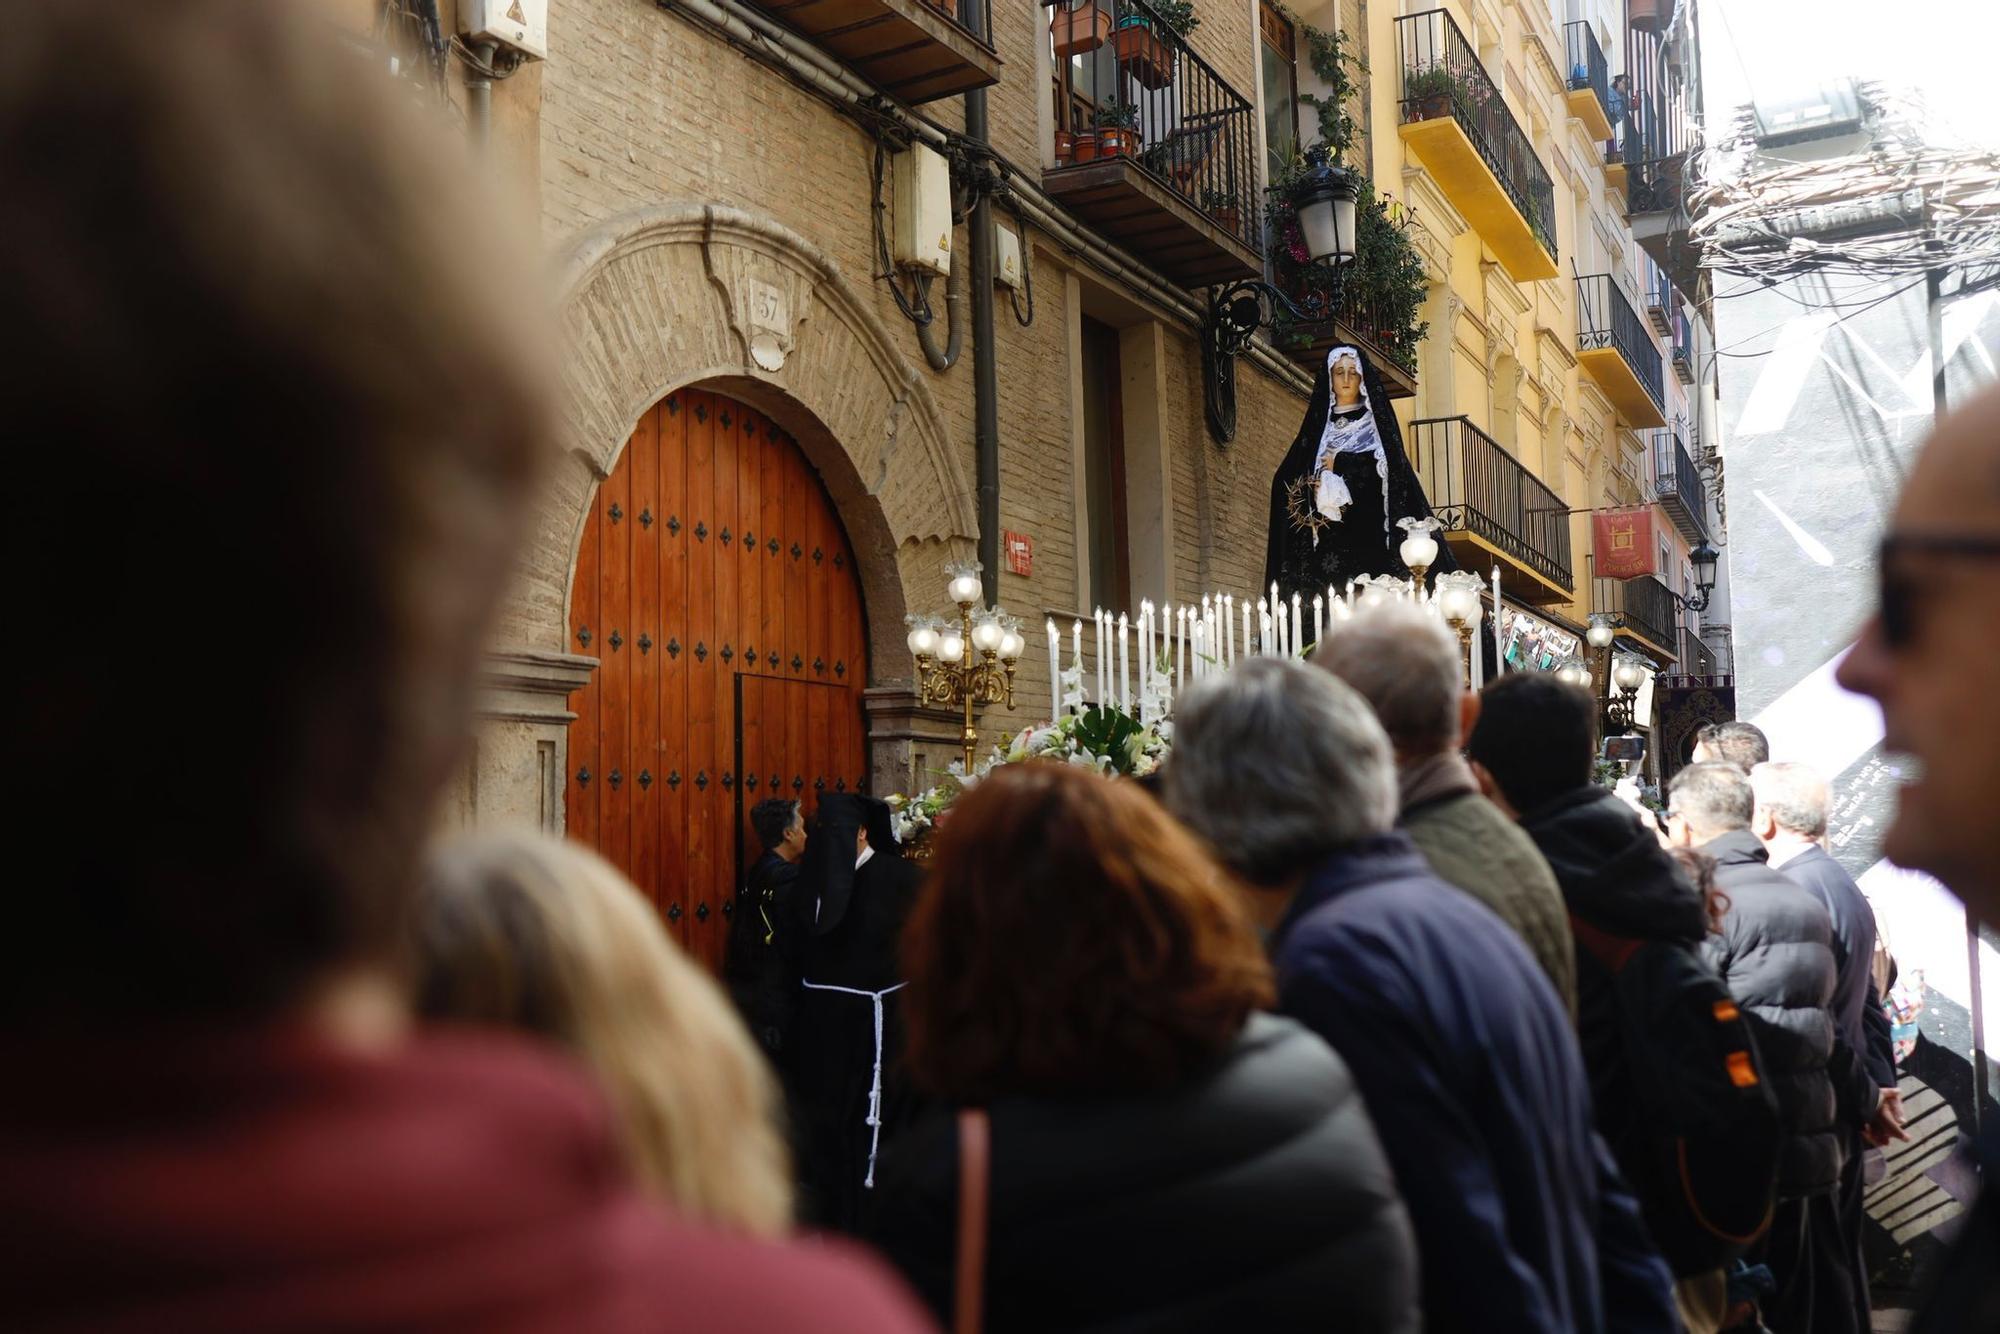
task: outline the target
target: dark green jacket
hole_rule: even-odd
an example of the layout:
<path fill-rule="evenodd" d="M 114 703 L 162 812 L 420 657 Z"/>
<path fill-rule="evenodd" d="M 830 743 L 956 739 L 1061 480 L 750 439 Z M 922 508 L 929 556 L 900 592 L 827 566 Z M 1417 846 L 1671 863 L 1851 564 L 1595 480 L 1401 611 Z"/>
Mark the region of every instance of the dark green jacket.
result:
<path fill-rule="evenodd" d="M 1574 1022 L 1577 1006 L 1574 946 L 1562 894 L 1549 865 L 1524 831 L 1476 791 L 1460 791 L 1415 803 L 1403 811 L 1399 827 L 1409 835 L 1440 878 L 1481 900 L 1519 935 L 1551 981 Z"/>

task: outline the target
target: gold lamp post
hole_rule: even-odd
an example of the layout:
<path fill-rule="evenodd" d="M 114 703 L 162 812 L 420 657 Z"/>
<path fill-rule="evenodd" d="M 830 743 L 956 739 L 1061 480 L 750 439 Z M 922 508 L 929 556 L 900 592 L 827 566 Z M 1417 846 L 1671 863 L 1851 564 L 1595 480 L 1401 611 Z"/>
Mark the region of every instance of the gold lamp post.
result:
<path fill-rule="evenodd" d="M 959 608 L 956 625 L 948 618 L 911 616 L 906 642 L 917 664 L 919 704 L 958 707 L 962 710 L 961 744 L 965 769 L 969 773 L 973 767 L 978 736 L 974 710 L 999 703 L 1013 708 L 1015 665 L 1025 645 L 1018 622 L 995 608 L 973 611 L 982 593 L 981 567 L 974 563 L 946 565 L 948 598 Z"/>

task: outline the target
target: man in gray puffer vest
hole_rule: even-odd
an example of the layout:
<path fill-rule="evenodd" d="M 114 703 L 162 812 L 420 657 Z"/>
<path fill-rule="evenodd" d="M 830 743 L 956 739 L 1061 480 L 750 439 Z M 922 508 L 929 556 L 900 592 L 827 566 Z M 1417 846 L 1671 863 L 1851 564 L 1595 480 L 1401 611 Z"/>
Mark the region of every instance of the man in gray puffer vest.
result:
<path fill-rule="evenodd" d="M 1763 1315 L 1775 1334 L 1851 1334 L 1856 1330 L 1851 1271 L 1842 1246 L 1835 1196 L 1845 1155 L 1835 1084 L 1866 1073 L 1840 1036 L 1831 1009 L 1836 980 L 1832 922 L 1826 909 L 1812 894 L 1768 865 L 1768 852 L 1750 829 L 1755 799 L 1747 774 L 1731 764 L 1692 764 L 1677 774 L 1669 790 L 1669 837 L 1715 858 L 1717 887 L 1729 900 L 1720 933 L 1707 937 L 1703 950 L 1740 1006 L 1752 1017 L 1767 1076 L 1775 1091 L 1788 1137 L 1780 1157 L 1777 1204 L 1771 1228 L 1754 1256 L 1770 1266 L 1779 1288 Z"/>

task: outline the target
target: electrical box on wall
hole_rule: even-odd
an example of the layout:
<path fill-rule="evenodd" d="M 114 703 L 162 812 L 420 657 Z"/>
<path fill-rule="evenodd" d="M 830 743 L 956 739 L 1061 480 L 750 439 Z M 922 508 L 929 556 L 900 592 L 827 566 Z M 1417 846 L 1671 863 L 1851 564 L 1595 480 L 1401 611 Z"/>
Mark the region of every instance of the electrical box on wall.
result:
<path fill-rule="evenodd" d="M 920 143 L 894 155 L 894 260 L 898 267 L 922 269 L 938 274 L 950 273 L 953 232 L 949 164 L 941 154 Z"/>
<path fill-rule="evenodd" d="M 999 285 L 1018 291 L 1022 285 L 1022 245 L 1020 236 L 1013 230 L 996 222 L 994 224 L 994 279 Z"/>
<path fill-rule="evenodd" d="M 461 31 L 469 42 L 492 41 L 511 48 L 530 58 L 545 59 L 547 54 L 547 0 L 459 0 L 458 10 Z"/>

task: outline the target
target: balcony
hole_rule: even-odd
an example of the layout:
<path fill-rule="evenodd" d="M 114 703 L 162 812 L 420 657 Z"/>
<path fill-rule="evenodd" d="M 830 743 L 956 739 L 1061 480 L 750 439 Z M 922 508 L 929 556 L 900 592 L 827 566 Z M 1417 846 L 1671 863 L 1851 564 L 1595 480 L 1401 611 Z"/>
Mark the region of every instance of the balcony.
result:
<path fill-rule="evenodd" d="M 1672 285 L 1662 270 L 1648 260 L 1645 265 L 1647 280 L 1645 303 L 1647 319 L 1656 332 L 1664 336 L 1671 333 L 1672 318 L 1678 306 Z"/>
<path fill-rule="evenodd" d="M 1627 210 L 1635 239 L 1683 292 L 1697 289 L 1700 254 L 1688 244 L 1686 198 L 1689 170 L 1700 140 L 1697 123 L 1690 107 L 1690 92 L 1665 48 L 1662 34 L 1637 30 L 1630 31 L 1625 69 L 1631 74 L 1629 118 L 1620 147 L 1627 172 L 1625 186 Z"/>
<path fill-rule="evenodd" d="M 1335 346 L 1348 345 L 1360 348 L 1381 375 L 1387 396 L 1392 399 L 1415 396 L 1418 358 L 1417 345 L 1406 328 L 1386 310 L 1380 310 L 1352 283 L 1343 285 L 1331 319 L 1296 322 L 1281 318 L 1273 334 L 1273 342 L 1284 352 L 1317 372 L 1327 352 Z M 1309 310 L 1313 296 L 1296 289 L 1287 294 Z"/>
<path fill-rule="evenodd" d="M 1594 609 L 1618 617 L 1617 637 L 1634 642 L 1663 663 L 1675 662 L 1677 654 L 1677 599 L 1664 583 L 1652 576 L 1639 576 L 1628 580 L 1598 578 L 1594 582 Z"/>
<path fill-rule="evenodd" d="M 1678 670 L 1664 679 L 1664 684 L 1679 688 L 1728 686 L 1733 684 L 1733 656 L 1726 641 L 1699 633 L 1683 625 L 1680 632 Z"/>
<path fill-rule="evenodd" d="M 1042 188 L 1082 220 L 1176 282 L 1193 288 L 1262 275 L 1262 223 L 1257 176 L 1255 107 L 1225 81 L 1143 0 L 1080 0 L 1051 9 L 1050 33 L 1057 74 L 1057 105 L 1066 110 L 1056 130 L 1055 167 L 1043 173 Z"/>
<path fill-rule="evenodd" d="M 1611 113 L 1612 101 L 1609 84 L 1608 63 L 1591 22 L 1580 21 L 1564 24 L 1566 60 L 1568 68 L 1567 101 L 1570 114 L 1583 122 L 1591 138 L 1610 141 L 1614 135 Z"/>
<path fill-rule="evenodd" d="M 1680 429 L 1668 428 L 1655 432 L 1650 448 L 1653 477 L 1653 495 L 1660 508 L 1688 543 L 1694 545 L 1707 540 L 1706 519 L 1706 486 L 1686 447 Z"/>
<path fill-rule="evenodd" d="M 1561 498 L 1526 470 L 1508 451 L 1463 416 L 1417 420 L 1411 424 L 1409 455 L 1445 537 L 1463 566 L 1486 574 L 1497 564 L 1521 577 L 1506 581 L 1508 590 L 1525 601 L 1543 604 L 1569 601 L 1573 593 L 1569 513 Z"/>
<path fill-rule="evenodd" d="M 1548 174 L 1472 48 L 1446 10 L 1436 9 L 1396 20 L 1402 75 L 1399 132 L 1513 279 L 1523 282 L 1558 277 L 1554 190 Z"/>
<path fill-rule="evenodd" d="M 1626 426 L 1641 429 L 1665 426 L 1662 359 L 1645 325 L 1613 278 L 1606 273 L 1576 278 L 1578 310 L 1578 360 L 1615 407 Z"/>
<path fill-rule="evenodd" d="M 1678 380 L 1684 385 L 1692 385 L 1695 380 L 1695 354 L 1691 322 L 1684 311 L 1676 313 L 1673 324 L 1670 363 Z"/>
<path fill-rule="evenodd" d="M 923 0 L 749 0 L 757 8 L 806 37 L 888 95 L 908 104 L 921 104 L 998 83 L 1002 62 L 989 43 L 975 36 L 960 19 L 961 6 L 979 5 L 986 20 L 980 30 L 991 33 L 990 0 L 948 0 L 940 6 Z"/>

